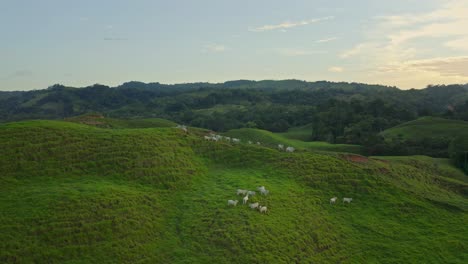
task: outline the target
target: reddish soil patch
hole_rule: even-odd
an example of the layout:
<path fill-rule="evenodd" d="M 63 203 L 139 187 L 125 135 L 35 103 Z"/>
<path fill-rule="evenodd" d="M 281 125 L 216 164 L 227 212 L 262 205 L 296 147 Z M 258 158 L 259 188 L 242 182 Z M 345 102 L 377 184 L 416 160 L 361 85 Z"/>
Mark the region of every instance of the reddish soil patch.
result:
<path fill-rule="evenodd" d="M 357 155 L 347 154 L 349 155 L 341 155 L 341 157 L 349 161 L 359 163 L 367 163 L 369 159 L 368 158 L 363 156 Z"/>

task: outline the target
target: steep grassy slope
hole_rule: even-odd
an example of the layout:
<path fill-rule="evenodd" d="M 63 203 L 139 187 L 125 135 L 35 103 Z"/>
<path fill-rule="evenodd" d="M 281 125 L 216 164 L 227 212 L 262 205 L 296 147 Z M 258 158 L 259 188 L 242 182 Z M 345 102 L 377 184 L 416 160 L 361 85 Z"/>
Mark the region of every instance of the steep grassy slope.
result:
<path fill-rule="evenodd" d="M 468 256 L 466 223 L 468 219 L 467 184 L 441 170 L 429 168 L 430 161 L 420 160 L 421 164 L 372 159 L 365 163 L 354 163 L 331 156 L 305 152 L 285 153 L 261 146 L 207 142 L 198 134 L 191 132 L 187 135 L 175 128 L 129 129 L 103 129 L 66 122 L 36 121 L 0 125 L 0 262 L 10 263 L 25 262 L 70 263 L 87 262 L 112 263 L 316 263 L 463 263 Z M 227 207 L 227 199 L 242 199 L 234 194 L 237 188 L 253 190 L 261 184 L 271 191 L 268 197 L 257 195 L 249 199 L 268 206 L 268 213 L 263 215 L 244 206 Z M 329 199 L 334 196 L 353 197 L 353 203 L 329 205 Z"/>
<path fill-rule="evenodd" d="M 393 138 L 400 137 L 406 140 L 412 140 L 417 141 L 423 138 L 453 138 L 459 136 L 463 136 L 468 137 L 468 122 L 457 120 L 452 120 L 440 118 L 430 117 L 425 117 L 412 121 L 408 122 L 386 130 L 381 133 L 385 138 Z"/>
<path fill-rule="evenodd" d="M 292 146 L 296 148 L 305 149 L 316 151 L 333 152 L 345 152 L 361 154 L 362 152 L 361 147 L 357 145 L 341 144 L 330 144 L 326 142 L 306 142 L 297 138 L 304 138 L 305 128 L 299 128 L 286 133 L 274 133 L 264 130 L 248 128 L 243 128 L 241 129 L 234 129 L 225 133 L 225 135 L 242 139 L 245 142 L 249 140 L 253 142 L 259 142 L 265 146 L 276 148 L 278 144 L 283 144 L 287 146 Z"/>

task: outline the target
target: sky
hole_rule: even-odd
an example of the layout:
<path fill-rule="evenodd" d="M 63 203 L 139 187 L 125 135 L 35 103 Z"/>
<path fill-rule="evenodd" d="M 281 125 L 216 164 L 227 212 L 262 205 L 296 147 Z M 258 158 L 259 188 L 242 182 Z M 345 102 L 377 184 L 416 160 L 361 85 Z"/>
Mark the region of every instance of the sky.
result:
<path fill-rule="evenodd" d="M 129 81 L 172 83 L 201 82 L 221 82 L 240 79 L 259 80 L 296 79 L 310 81 L 327 80 L 381 84 L 398 87 L 402 89 L 423 88 L 430 84 L 468 83 L 468 0 L 293 0 L 284 1 L 272 0 L 184 0 L 73 0 L 0 0 L 0 90 L 21 90 L 42 89 L 57 83 L 79 88 L 97 83 L 113 86 Z"/>

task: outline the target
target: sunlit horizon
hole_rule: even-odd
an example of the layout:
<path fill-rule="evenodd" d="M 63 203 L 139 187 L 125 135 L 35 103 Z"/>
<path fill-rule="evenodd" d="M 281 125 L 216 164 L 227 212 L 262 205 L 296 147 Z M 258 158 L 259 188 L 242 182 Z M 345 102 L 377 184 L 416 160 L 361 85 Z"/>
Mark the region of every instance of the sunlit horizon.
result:
<path fill-rule="evenodd" d="M 0 4 L 0 33 L 5 41 L 0 42 L 0 91 L 44 89 L 54 84 L 76 87 L 84 87 L 97 83 L 110 86 L 116 86 L 129 81 L 156 82 L 167 84 L 204 82 L 219 83 L 235 80 L 279 80 L 292 79 L 310 81 L 353 82 L 394 86 L 401 89 L 424 88 L 429 85 L 468 84 L 468 0 L 440 1 L 407 1 L 399 0 L 390 2 L 363 0 L 344 3 L 336 1 L 243 1 L 230 2 L 216 1 L 193 2 L 189 1 L 85 1 L 75 2 L 47 0 L 43 1 L 5 1 Z"/>

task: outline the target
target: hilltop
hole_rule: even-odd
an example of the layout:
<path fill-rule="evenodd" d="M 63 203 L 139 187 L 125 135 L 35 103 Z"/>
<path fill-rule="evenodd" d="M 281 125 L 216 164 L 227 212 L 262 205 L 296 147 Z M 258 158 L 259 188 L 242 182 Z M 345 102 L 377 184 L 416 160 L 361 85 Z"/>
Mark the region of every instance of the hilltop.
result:
<path fill-rule="evenodd" d="M 389 157 L 370 158 L 363 162 L 354 162 L 339 155 L 310 152 L 301 148 L 294 153 L 287 153 L 265 146 L 206 141 L 202 138 L 208 131 L 189 127 L 189 134 L 175 127 L 135 128 L 104 128 L 71 122 L 42 120 L 0 124 L 0 242 L 0 261 L 8 263 L 27 262 L 69 263 L 84 262 L 115 263 L 205 263 L 209 262 L 342 263 L 463 263 L 467 257 L 468 184 L 457 170 L 444 159 L 421 157 L 400 160 Z M 261 214 L 242 205 L 227 207 L 227 199 L 241 199 L 235 193 L 238 188 L 253 190 L 258 186 L 265 186 L 271 193 L 265 197 L 258 195 L 250 198 L 268 207 L 268 214 Z M 342 204 L 342 197 L 353 197 L 352 204 Z M 329 200 L 335 196 L 339 197 L 337 204 L 330 205 Z"/>
<path fill-rule="evenodd" d="M 385 138 L 390 139 L 398 138 L 404 140 L 410 140 L 415 141 L 422 140 L 425 138 L 452 138 L 460 136 L 468 136 L 468 122 L 460 120 L 453 120 L 434 117 L 420 117 L 422 118 L 407 122 L 386 130 L 381 133 Z"/>

